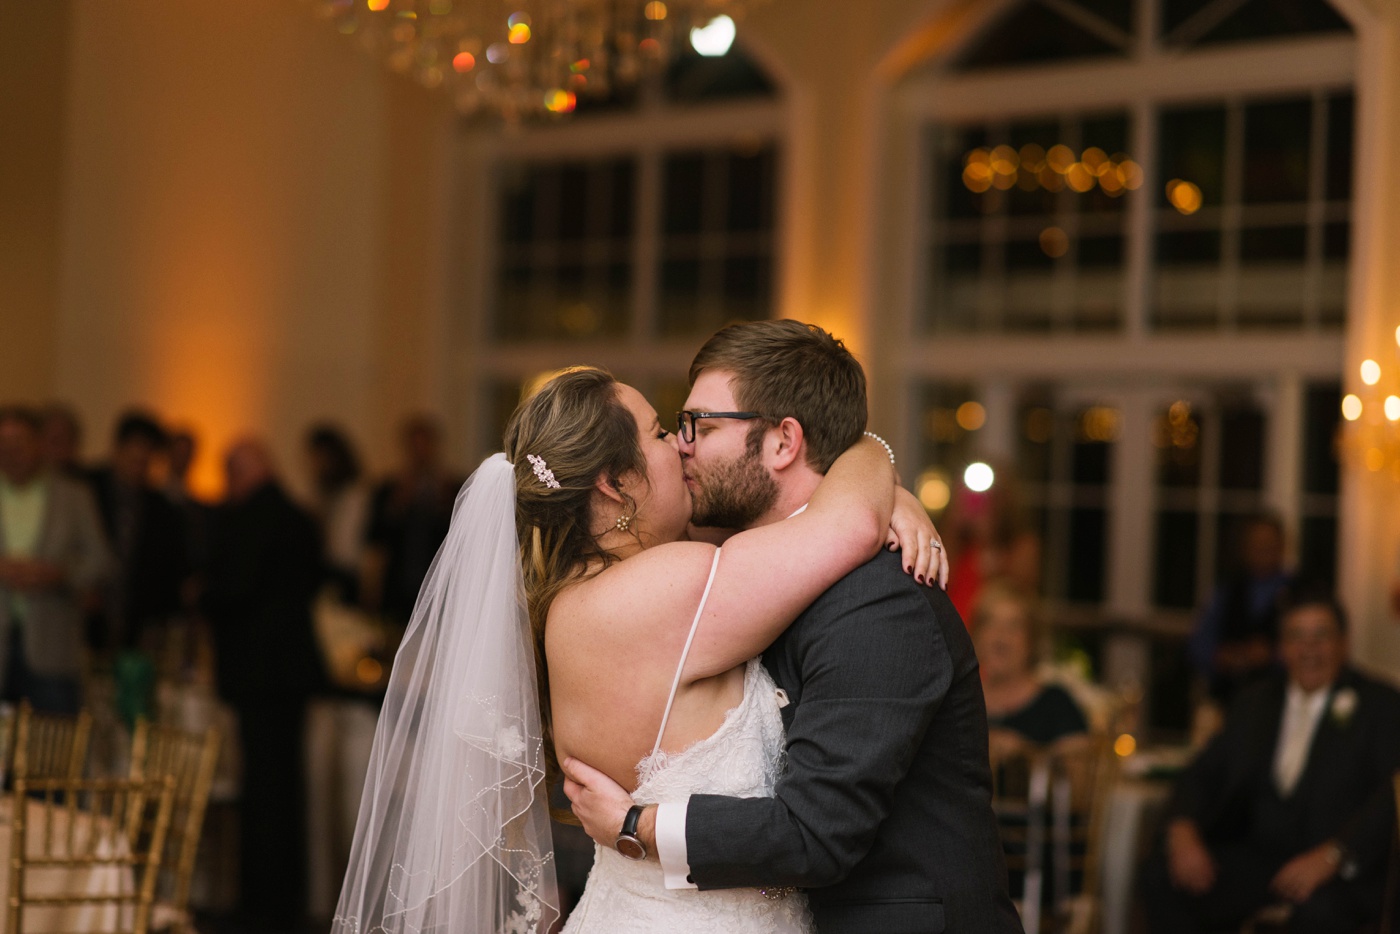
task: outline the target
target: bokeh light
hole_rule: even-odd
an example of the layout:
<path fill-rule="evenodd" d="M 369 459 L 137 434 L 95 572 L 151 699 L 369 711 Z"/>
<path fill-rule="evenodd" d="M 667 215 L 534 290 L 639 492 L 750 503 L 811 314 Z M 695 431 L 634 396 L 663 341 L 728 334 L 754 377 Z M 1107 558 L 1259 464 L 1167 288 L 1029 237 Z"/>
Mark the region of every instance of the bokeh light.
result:
<path fill-rule="evenodd" d="M 979 402 L 969 401 L 963 403 L 956 409 L 955 418 L 959 427 L 967 431 L 976 431 L 984 426 L 986 419 L 986 410 Z"/>
<path fill-rule="evenodd" d="M 1069 250 L 1069 238 L 1061 228 L 1052 226 L 1042 230 L 1039 236 L 1039 243 L 1042 250 L 1047 256 L 1054 258 L 1062 258 Z"/>
<path fill-rule="evenodd" d="M 575 93 L 562 89 L 553 89 L 545 94 L 544 102 L 546 110 L 552 113 L 563 114 L 573 112 L 576 107 L 577 99 Z"/>
<path fill-rule="evenodd" d="M 471 53 L 463 51 L 455 55 L 452 60 L 452 65 L 455 71 L 459 73 L 465 73 L 473 69 L 476 63 L 475 58 Z"/>
<path fill-rule="evenodd" d="M 1132 734 L 1124 733 L 1118 736 L 1114 742 L 1113 747 L 1115 754 L 1121 758 L 1126 758 L 1133 755 L 1136 751 L 1137 745 L 1135 738 Z"/>
<path fill-rule="evenodd" d="M 385 10 L 388 7 L 390 0 L 367 0 L 367 8 L 372 11 L 377 12 Z"/>
<path fill-rule="evenodd" d="M 728 16 L 720 14 L 703 27 L 693 27 L 690 32 L 691 45 L 699 55 L 709 57 L 719 57 L 727 54 L 734 41 L 737 31 L 734 20 Z"/>
<path fill-rule="evenodd" d="M 1356 394 L 1347 394 L 1343 399 L 1341 405 L 1341 410 L 1344 418 L 1349 421 L 1355 421 L 1360 418 L 1363 411 L 1363 405 L 1361 400 Z"/>
<path fill-rule="evenodd" d="M 995 481 L 995 475 L 993 469 L 987 464 L 983 462 L 974 462 L 965 469 L 963 477 L 964 483 L 968 489 L 978 493 L 986 492 L 992 487 Z"/>
<path fill-rule="evenodd" d="M 946 508 L 951 498 L 951 488 L 946 477 L 940 470 L 928 470 L 920 475 L 916 484 L 917 495 L 924 508 L 930 511 L 936 512 Z"/>
<path fill-rule="evenodd" d="M 1372 359 L 1365 359 L 1360 366 L 1360 375 L 1362 382 L 1369 386 L 1373 386 L 1378 383 L 1381 377 L 1381 369 L 1378 363 Z"/>
<path fill-rule="evenodd" d="M 652 0 L 644 6 L 644 15 L 647 20 L 654 21 L 660 21 L 666 19 L 668 12 L 666 4 L 660 0 Z"/>
<path fill-rule="evenodd" d="M 508 35 L 508 40 L 511 44 L 520 45 L 529 41 L 531 37 L 531 31 L 530 26 L 524 23 L 520 23 L 510 27 Z"/>
<path fill-rule="evenodd" d="M 1388 395 L 1384 401 L 1384 414 L 1389 421 L 1395 421 L 1400 420 L 1400 397 L 1393 395 Z"/>
<path fill-rule="evenodd" d="M 1200 188 L 1193 183 L 1178 179 L 1172 179 L 1166 185 L 1166 194 L 1169 201 L 1178 212 L 1184 215 L 1190 215 L 1199 210 L 1203 202 L 1203 198 Z"/>

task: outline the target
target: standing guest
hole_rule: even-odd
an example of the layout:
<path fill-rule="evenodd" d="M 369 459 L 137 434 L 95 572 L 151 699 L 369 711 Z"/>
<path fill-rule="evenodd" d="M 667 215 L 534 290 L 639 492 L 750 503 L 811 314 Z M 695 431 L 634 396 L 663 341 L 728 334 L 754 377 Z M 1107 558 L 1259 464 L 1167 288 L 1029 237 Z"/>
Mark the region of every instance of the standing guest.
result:
<path fill-rule="evenodd" d="M 1259 908 L 1282 901 L 1292 906 L 1288 929 L 1292 934 L 1349 932 L 1380 915 L 1388 854 L 1397 816 L 1390 778 L 1400 765 L 1400 692 L 1347 666 L 1346 616 L 1340 605 L 1324 591 L 1302 589 L 1287 599 L 1281 617 L 1279 650 L 1285 671 L 1239 692 L 1221 731 L 1183 774 L 1169 807 L 1165 847 L 1145 866 L 1144 881 L 1151 929 L 1161 934 L 1236 928 Z"/>
<path fill-rule="evenodd" d="M 57 402 L 45 407 L 41 413 L 41 436 L 44 462 L 49 469 L 66 476 L 83 481 L 89 480 L 89 472 L 80 462 L 81 436 L 81 425 L 77 416 L 71 407 Z"/>
<path fill-rule="evenodd" d="M 380 485 L 373 498 L 369 537 L 372 546 L 366 603 L 400 624 L 407 624 L 420 588 L 435 555 L 449 528 L 454 500 L 463 480 L 447 471 L 442 464 L 440 427 L 431 417 L 419 415 L 406 420 L 402 430 L 404 464 L 400 472 Z"/>
<path fill-rule="evenodd" d="M 36 709 L 58 713 L 75 713 L 80 706 L 80 677 L 83 660 L 84 603 L 103 580 L 111 563 L 90 491 L 85 485 L 44 467 L 40 416 L 26 408 L 0 407 L 0 654 L 4 696 L 8 701 L 28 698 Z"/>
<path fill-rule="evenodd" d="M 1006 582 L 992 582 L 985 586 L 978 602 L 974 628 L 974 642 L 980 665 L 993 757 L 1000 758 L 1024 751 L 1027 746 L 1045 746 L 1087 734 L 1088 723 L 1083 711 L 1064 687 L 1042 681 L 1036 670 L 1043 639 L 1039 619 L 1032 601 Z"/>
<path fill-rule="evenodd" d="M 1205 682 L 1211 698 L 1226 706 L 1240 689 L 1274 670 L 1279 618 L 1278 601 L 1292 578 L 1285 566 L 1286 539 L 1282 522 L 1277 516 L 1262 513 L 1245 518 L 1239 529 L 1234 569 L 1220 585 L 1199 618 L 1188 645 L 1194 667 Z"/>
<path fill-rule="evenodd" d="M 348 604 L 358 603 L 365 560 L 370 514 L 370 491 L 363 482 L 360 460 L 350 440 L 339 427 L 328 424 L 317 424 L 307 434 L 306 447 L 313 488 L 312 508 L 322 527 L 325 552 L 326 570 L 342 601 Z"/>
<path fill-rule="evenodd" d="M 311 604 L 319 582 L 320 558 L 315 522 L 289 499 L 278 482 L 268 450 L 257 440 L 235 442 L 226 456 L 227 500 L 213 514 L 203 606 L 214 635 L 220 693 L 238 714 L 244 769 L 240 814 L 241 904 L 247 925 L 259 931 L 288 930 L 304 913 L 306 851 L 302 751 L 304 710 L 309 696 L 319 689 L 323 678 L 312 631 Z"/>
<path fill-rule="evenodd" d="M 349 862 L 354 829 L 365 782 L 379 707 L 379 697 L 343 687 L 333 694 L 313 699 L 308 708 L 306 749 L 307 753 L 309 861 L 308 893 L 313 917 L 328 918 L 334 910 L 337 890 Z M 312 512 L 319 520 L 324 541 L 326 586 L 317 607 L 325 607 L 328 599 L 353 615 L 358 603 L 365 560 L 370 491 L 362 481 L 359 457 L 344 430 L 324 422 L 310 428 L 305 440 L 313 494 Z"/>
<path fill-rule="evenodd" d="M 93 472 L 93 485 L 108 540 L 117 561 L 117 573 L 108 581 L 98 631 L 90 634 L 98 646 L 116 650 L 144 645 L 143 634 L 161 628 L 180 608 L 182 586 L 189 573 L 187 538 L 183 518 L 178 509 L 151 484 L 152 461 L 166 446 L 168 436 L 153 416 L 141 411 L 129 411 L 118 419 L 109 464 Z"/>

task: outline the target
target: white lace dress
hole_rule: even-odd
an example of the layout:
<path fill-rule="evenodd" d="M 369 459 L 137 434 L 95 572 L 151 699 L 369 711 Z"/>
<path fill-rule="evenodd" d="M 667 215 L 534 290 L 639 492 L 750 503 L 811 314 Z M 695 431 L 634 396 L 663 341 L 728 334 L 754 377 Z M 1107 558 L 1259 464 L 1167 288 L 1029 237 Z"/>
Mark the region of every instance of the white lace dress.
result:
<path fill-rule="evenodd" d="M 810 934 L 814 931 L 805 897 L 798 892 L 771 899 L 755 889 L 694 890 L 665 888 L 661 866 L 654 856 L 644 861 L 630 861 L 611 848 L 595 847 L 595 861 L 583 895 L 564 928 L 565 934 L 652 934 L 663 931 L 684 934 Z M 696 793 L 746 797 L 772 796 L 782 763 L 784 742 L 777 687 L 757 658 L 747 662 L 743 697 L 714 734 L 673 755 L 657 750 L 637 764 L 639 784 L 632 797 L 641 805 L 683 800 Z"/>

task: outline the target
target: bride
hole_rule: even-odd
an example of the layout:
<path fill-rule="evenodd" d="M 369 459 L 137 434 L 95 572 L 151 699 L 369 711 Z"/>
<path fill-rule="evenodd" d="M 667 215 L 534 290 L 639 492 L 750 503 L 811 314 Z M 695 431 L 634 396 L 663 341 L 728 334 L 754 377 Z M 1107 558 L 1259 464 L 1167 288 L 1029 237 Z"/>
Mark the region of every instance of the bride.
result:
<path fill-rule="evenodd" d="M 549 932 L 559 919 L 545 791 L 561 757 L 577 757 L 602 769 L 643 804 L 698 793 L 772 795 L 783 751 L 779 693 L 756 657 L 817 596 L 889 543 L 924 541 L 934 532 L 920 506 L 902 490 L 897 510 L 891 461 L 881 443 L 863 438 L 838 458 L 806 508 L 790 519 L 732 535 L 720 546 L 685 540 L 692 507 L 675 439 L 640 393 L 600 370 L 580 367 L 555 377 L 516 411 L 507 430 L 505 450 L 484 462 L 458 496 L 451 529 L 425 582 L 394 666 L 376 736 L 348 872 L 334 923 L 336 934 Z M 634 860 L 600 847 L 584 895 L 564 930 L 570 933 L 653 931 L 800 932 L 811 928 L 801 895 L 751 890 L 667 890 L 656 859 Z M 930 566 L 912 570 L 931 581 Z"/>

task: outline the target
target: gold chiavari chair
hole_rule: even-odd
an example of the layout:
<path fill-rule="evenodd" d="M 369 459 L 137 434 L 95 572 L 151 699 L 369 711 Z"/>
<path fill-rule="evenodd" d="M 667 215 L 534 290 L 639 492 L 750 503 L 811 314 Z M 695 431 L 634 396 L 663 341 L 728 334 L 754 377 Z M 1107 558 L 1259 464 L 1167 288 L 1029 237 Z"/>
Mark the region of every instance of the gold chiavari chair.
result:
<path fill-rule="evenodd" d="M 205 813 L 218 761 L 220 746 L 220 733 L 212 727 L 200 735 L 154 725 L 143 719 L 138 719 L 133 733 L 130 778 L 170 778 L 173 782 L 174 792 L 169 857 L 164 863 L 158 888 L 154 927 L 158 929 L 170 928 L 181 932 L 194 930 L 188 907 L 191 884 L 204 823 Z"/>
<path fill-rule="evenodd" d="M 1099 924 L 1101 871 L 1100 863 L 1108 803 L 1119 774 L 1119 763 L 1108 735 L 1093 732 L 1087 742 L 1058 749 L 1050 755 L 1048 762 L 1049 829 L 1053 900 L 1058 930 L 1073 934 L 1096 930 Z"/>
<path fill-rule="evenodd" d="M 12 806 L 6 930 L 22 934 L 28 916 L 47 930 L 100 930 L 122 934 L 147 934 L 158 876 L 168 832 L 174 794 L 174 780 L 85 779 L 63 778 L 33 779 L 16 776 Z"/>
<path fill-rule="evenodd" d="M 20 702 L 14 728 L 13 756 L 12 768 L 16 778 L 40 779 L 57 778 L 78 779 L 83 775 L 92 727 L 92 715 L 84 709 L 75 716 L 36 713 L 27 700 Z"/>
<path fill-rule="evenodd" d="M 993 809 L 996 815 L 1008 871 L 1022 880 L 1020 897 L 1016 901 L 1023 927 L 1028 934 L 1040 934 L 1042 898 L 1045 884 L 1045 857 L 1050 772 L 1049 757 L 1033 749 L 1004 756 L 994 756 L 991 762 L 993 781 Z"/>

